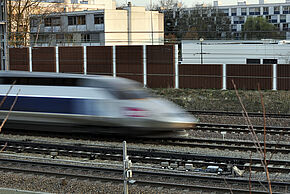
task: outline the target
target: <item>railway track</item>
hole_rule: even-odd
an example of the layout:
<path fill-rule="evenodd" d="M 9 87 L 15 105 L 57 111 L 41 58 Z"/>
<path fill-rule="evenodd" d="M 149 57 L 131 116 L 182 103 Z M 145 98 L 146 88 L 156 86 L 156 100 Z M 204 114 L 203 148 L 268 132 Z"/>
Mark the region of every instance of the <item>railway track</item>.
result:
<path fill-rule="evenodd" d="M 253 141 L 249 141 L 227 140 L 214 139 L 198 138 L 176 138 L 172 137 L 172 138 L 167 139 L 161 138 L 163 139 L 152 139 L 150 140 L 146 139 L 142 139 L 141 143 L 155 144 L 160 145 L 165 145 L 180 146 L 184 147 L 197 148 L 197 147 L 202 148 L 216 149 L 225 150 L 233 150 L 257 152 L 257 148 L 255 146 Z M 267 152 L 288 154 L 290 153 L 290 144 L 280 143 L 271 143 L 267 142 L 266 145 L 266 150 Z M 263 149 L 264 146 L 264 142 L 259 142 Z M 134 142 L 135 142 L 139 140 L 134 140 Z"/>
<path fill-rule="evenodd" d="M 145 185 L 153 188 L 164 189 L 164 188 L 169 189 L 195 191 L 207 191 L 224 192 L 245 193 L 249 193 L 248 185 L 250 180 L 246 179 L 213 176 L 209 174 L 201 176 L 198 174 L 186 173 L 182 173 L 174 171 L 162 170 L 164 171 L 152 171 L 139 166 L 136 166 L 132 168 L 134 175 L 130 182 L 135 185 L 144 187 Z M 121 184 L 123 182 L 122 175 L 122 166 L 118 165 L 112 165 L 108 167 L 100 167 L 92 166 L 92 164 L 88 164 L 88 166 L 75 162 L 72 164 L 61 164 L 54 160 L 47 160 L 44 162 L 27 160 L 27 158 L 18 158 L 16 159 L 10 159 L 0 158 L 0 170 L 4 171 L 20 173 L 41 175 L 72 179 L 87 180 L 94 181 L 99 180 L 109 182 L 113 182 Z M 252 193 L 268 193 L 267 189 L 267 182 L 260 180 L 251 180 Z M 290 192 L 290 182 L 279 182 L 271 181 L 273 193 Z"/>
<path fill-rule="evenodd" d="M 211 111 L 193 110 L 188 110 L 191 114 L 198 115 L 208 115 L 225 116 L 237 116 L 242 117 L 243 115 L 243 113 L 241 112 L 237 112 L 219 111 Z M 282 113 L 267 113 L 266 112 L 265 117 L 272 118 L 290 118 L 290 114 Z M 263 113 L 251 112 L 249 112 L 247 113 L 249 117 L 262 117 L 264 116 Z"/>
<path fill-rule="evenodd" d="M 251 159 L 232 157 L 225 157 L 202 155 L 161 150 L 153 149 L 128 149 L 128 153 L 133 163 L 145 163 L 157 166 L 158 167 L 174 168 L 184 170 L 186 165 L 190 164 L 194 167 L 191 170 L 198 168 L 203 168 L 209 165 L 215 165 L 221 167 L 226 173 L 228 170 L 228 166 L 232 166 L 234 165 L 241 169 L 245 169 L 246 170 L 250 168 L 256 171 L 263 171 L 264 169 L 260 163 L 260 159 Z M 82 158 L 106 160 L 118 161 L 122 161 L 122 148 L 114 146 L 92 145 L 85 144 L 61 143 L 38 142 L 34 141 L 19 141 L 7 139 L 0 139 L 0 146 L 7 152 L 18 152 L 33 153 L 45 155 L 51 155 L 52 157 L 65 156 Z M 290 160 L 268 160 L 269 167 L 269 171 L 274 173 L 290 173 Z"/>
<path fill-rule="evenodd" d="M 220 124 L 202 123 L 198 123 L 196 126 L 195 130 L 208 131 L 222 132 L 237 133 L 250 133 L 250 131 L 247 125 L 238 125 Z M 290 127 L 282 127 L 266 126 L 266 133 L 272 135 L 285 135 L 289 136 L 290 134 Z M 264 132 L 264 126 L 253 126 L 254 130 L 257 134 L 263 134 Z"/>

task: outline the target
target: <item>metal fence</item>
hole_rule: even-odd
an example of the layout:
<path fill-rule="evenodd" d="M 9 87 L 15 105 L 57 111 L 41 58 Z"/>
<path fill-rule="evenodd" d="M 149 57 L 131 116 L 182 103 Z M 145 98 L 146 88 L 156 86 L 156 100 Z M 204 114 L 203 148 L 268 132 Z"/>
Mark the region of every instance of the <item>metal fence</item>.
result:
<path fill-rule="evenodd" d="M 178 64 L 178 49 L 177 45 L 151 45 L 149 46 L 89 46 L 67 47 L 38 47 L 16 48 L 10 48 L 9 51 L 10 70 L 35 71 L 66 73 L 97 74 L 124 77 L 132 79 L 142 83 L 147 87 L 154 88 L 183 88 L 206 89 L 233 89 L 232 79 L 239 89 L 257 89 L 259 84 L 261 89 L 266 90 L 290 90 L 290 64 Z"/>

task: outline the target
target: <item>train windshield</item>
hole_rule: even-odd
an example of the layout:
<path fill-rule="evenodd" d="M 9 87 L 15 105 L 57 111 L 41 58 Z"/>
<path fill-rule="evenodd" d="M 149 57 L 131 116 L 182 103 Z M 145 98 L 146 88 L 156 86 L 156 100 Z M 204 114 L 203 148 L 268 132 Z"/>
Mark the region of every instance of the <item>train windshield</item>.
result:
<path fill-rule="evenodd" d="M 119 99 L 142 99 L 151 97 L 150 92 L 149 94 L 146 90 L 142 89 L 131 89 L 123 90 L 115 89 L 117 90 L 112 90 L 110 91 L 113 95 Z"/>
<path fill-rule="evenodd" d="M 123 79 L 101 79 L 97 80 L 82 80 L 81 86 L 82 85 L 87 87 L 91 87 L 104 88 L 112 94 L 115 98 L 120 99 L 126 100 L 127 99 L 141 99 L 153 97 L 153 96 L 150 92 L 143 88 L 143 86 L 137 82 Z"/>
<path fill-rule="evenodd" d="M 149 98 L 153 96 L 147 90 L 143 88 L 141 84 L 134 82 L 123 82 L 123 80 L 121 81 L 108 84 L 108 89 L 112 95 L 119 99 L 140 99 Z"/>

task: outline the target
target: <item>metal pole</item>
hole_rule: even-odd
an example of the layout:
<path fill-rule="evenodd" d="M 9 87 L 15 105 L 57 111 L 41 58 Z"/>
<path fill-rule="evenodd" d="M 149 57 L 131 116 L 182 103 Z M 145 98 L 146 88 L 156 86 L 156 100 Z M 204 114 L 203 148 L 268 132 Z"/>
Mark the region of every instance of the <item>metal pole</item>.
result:
<path fill-rule="evenodd" d="M 59 47 L 57 46 L 56 45 L 55 50 L 56 64 L 56 73 L 59 73 Z"/>
<path fill-rule="evenodd" d="M 273 68 L 272 66 L 273 70 L 273 83 L 272 90 L 276 91 L 277 89 L 277 64 L 273 64 Z"/>
<path fill-rule="evenodd" d="M 152 0 L 150 2 L 151 11 L 150 9 L 151 15 L 151 37 L 152 45 L 154 45 L 154 40 L 153 27 L 153 19 L 152 12 L 153 8 L 152 4 Z"/>
<path fill-rule="evenodd" d="M 178 61 L 178 45 L 175 45 L 174 49 L 175 51 L 175 88 L 178 89 L 179 87 L 179 76 Z"/>
<path fill-rule="evenodd" d="M 32 48 L 30 45 L 29 50 L 29 70 L 31 73 L 33 69 L 32 68 L 33 63 L 32 62 L 32 56 L 33 58 L 32 53 Z"/>
<path fill-rule="evenodd" d="M 205 40 L 202 38 L 198 39 L 200 40 L 201 50 L 201 54 L 200 52 L 201 56 L 201 64 L 203 64 L 203 55 L 202 46 L 202 42 Z"/>
<path fill-rule="evenodd" d="M 83 46 L 83 55 L 84 59 L 83 64 L 83 71 L 84 75 L 87 75 L 87 46 Z"/>
<path fill-rule="evenodd" d="M 203 57 L 202 44 L 202 40 L 201 42 L 201 64 L 203 64 Z"/>
<path fill-rule="evenodd" d="M 226 75 L 227 77 L 226 72 L 226 64 L 223 64 L 223 70 L 222 85 L 222 90 L 226 90 L 227 89 L 226 82 L 227 78 Z"/>
<path fill-rule="evenodd" d="M 128 2 L 128 14 L 127 12 L 128 22 L 127 20 L 128 30 L 127 28 L 128 32 L 128 45 L 131 45 L 131 2 Z"/>
<path fill-rule="evenodd" d="M 112 56 L 113 54 L 112 58 L 113 57 L 112 61 L 113 65 L 113 77 L 116 77 L 116 47 L 115 44 L 112 48 Z"/>
<path fill-rule="evenodd" d="M 126 141 L 123 141 L 123 170 L 124 186 L 124 194 L 128 194 L 128 190 L 127 177 L 126 173 L 127 171 L 126 165 L 127 159 L 127 154 Z"/>
<path fill-rule="evenodd" d="M 147 56 L 146 49 L 146 45 L 143 45 L 143 87 L 146 88 L 147 86 Z"/>
<path fill-rule="evenodd" d="M 8 64 L 8 52 L 7 35 L 7 0 L 1 0 L 0 9 L 0 32 L 1 52 L 1 70 L 7 70 L 9 69 Z"/>

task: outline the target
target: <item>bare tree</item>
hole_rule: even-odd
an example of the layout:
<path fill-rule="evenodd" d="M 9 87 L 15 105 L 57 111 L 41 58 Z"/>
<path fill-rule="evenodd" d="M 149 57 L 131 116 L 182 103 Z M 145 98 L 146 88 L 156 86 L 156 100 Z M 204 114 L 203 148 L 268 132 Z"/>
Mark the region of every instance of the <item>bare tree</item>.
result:
<path fill-rule="evenodd" d="M 43 14 L 43 16 L 47 16 L 51 13 L 59 12 L 63 12 L 64 11 L 64 7 L 65 5 L 61 3 L 48 3 L 44 0 L 8 0 L 8 24 L 9 44 L 10 46 L 19 47 L 23 46 L 27 46 L 29 43 L 30 16 L 32 14 Z"/>
<path fill-rule="evenodd" d="M 230 25 L 231 21 L 224 13 L 217 9 L 213 7 L 204 7 L 196 5 L 196 7 L 188 9 L 186 8 L 175 0 L 161 0 L 158 5 L 154 8 L 164 13 L 165 33 L 165 38 L 170 34 L 174 34 L 178 40 L 185 39 L 198 39 L 201 37 L 208 39 L 227 38 L 231 37 L 230 29 Z"/>

